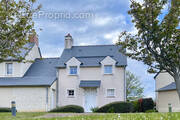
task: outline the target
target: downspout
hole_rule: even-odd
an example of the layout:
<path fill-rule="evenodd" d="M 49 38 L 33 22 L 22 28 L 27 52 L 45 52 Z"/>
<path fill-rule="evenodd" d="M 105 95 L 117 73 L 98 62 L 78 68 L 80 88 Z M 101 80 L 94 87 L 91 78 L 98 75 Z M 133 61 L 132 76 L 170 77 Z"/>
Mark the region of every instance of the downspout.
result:
<path fill-rule="evenodd" d="M 48 92 L 49 88 L 47 86 L 46 88 L 46 113 L 48 110 L 48 104 L 49 100 L 47 99 L 49 99 L 48 94 L 49 96 Z"/>
<path fill-rule="evenodd" d="M 57 78 L 56 83 L 56 107 L 58 107 L 59 103 L 59 70 L 60 69 L 56 68 L 56 80 Z"/>
<path fill-rule="evenodd" d="M 126 65 L 124 68 L 124 101 L 128 100 L 127 99 L 126 93 L 127 95 L 126 90 Z"/>

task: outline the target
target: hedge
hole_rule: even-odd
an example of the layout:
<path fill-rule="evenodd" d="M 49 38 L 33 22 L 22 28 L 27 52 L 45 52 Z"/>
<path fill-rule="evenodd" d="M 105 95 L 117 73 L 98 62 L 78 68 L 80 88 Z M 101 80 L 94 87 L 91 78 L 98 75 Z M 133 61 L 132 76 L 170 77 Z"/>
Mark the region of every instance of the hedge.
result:
<path fill-rule="evenodd" d="M 66 105 L 68 106 L 58 107 L 56 108 L 51 110 L 50 112 L 65 112 L 78 113 L 83 113 L 84 111 L 83 107 L 75 105 Z"/>
<path fill-rule="evenodd" d="M 108 104 L 101 107 L 94 112 L 103 113 L 126 113 L 133 112 L 133 107 L 132 103 L 126 102 L 115 102 Z"/>
<path fill-rule="evenodd" d="M 154 103 L 154 102 L 152 98 L 142 98 L 144 99 L 139 99 L 139 112 L 147 112 L 145 111 L 150 110 L 154 109 L 155 104 Z"/>
<path fill-rule="evenodd" d="M 0 112 L 11 112 L 11 109 L 9 108 L 0 108 Z"/>

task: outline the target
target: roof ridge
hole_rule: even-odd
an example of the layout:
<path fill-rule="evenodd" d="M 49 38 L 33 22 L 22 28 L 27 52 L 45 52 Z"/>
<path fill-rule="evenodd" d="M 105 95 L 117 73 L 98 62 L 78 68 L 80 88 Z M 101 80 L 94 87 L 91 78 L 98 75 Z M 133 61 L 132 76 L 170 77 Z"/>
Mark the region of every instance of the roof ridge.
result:
<path fill-rule="evenodd" d="M 87 47 L 100 46 L 117 46 L 114 44 L 110 44 L 106 45 L 82 45 L 72 46 L 75 47 Z"/>
<path fill-rule="evenodd" d="M 48 57 L 46 58 L 36 58 L 39 59 L 59 59 L 61 57 Z"/>
<path fill-rule="evenodd" d="M 91 58 L 104 57 L 108 57 L 106 56 L 75 56 L 75 58 Z M 114 57 L 112 55 L 109 57 Z"/>

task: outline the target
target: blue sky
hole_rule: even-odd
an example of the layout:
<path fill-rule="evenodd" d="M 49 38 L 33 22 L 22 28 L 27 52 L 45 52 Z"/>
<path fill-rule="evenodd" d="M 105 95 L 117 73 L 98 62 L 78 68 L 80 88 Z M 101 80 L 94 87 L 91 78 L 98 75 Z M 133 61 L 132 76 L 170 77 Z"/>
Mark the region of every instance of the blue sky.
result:
<path fill-rule="evenodd" d="M 42 4 L 42 9 L 38 14 L 39 16 L 34 17 L 35 27 L 39 36 L 39 41 L 42 54 L 43 57 L 59 57 L 64 49 L 64 37 L 67 33 L 71 33 L 74 39 L 75 45 L 84 45 L 107 44 L 112 44 L 116 42 L 120 33 L 125 30 L 132 33 L 136 33 L 137 32 L 133 25 L 131 21 L 131 17 L 126 13 L 129 9 L 130 2 L 127 0 L 46 0 L 40 1 L 37 2 Z M 146 73 L 147 66 L 140 62 L 134 60 L 128 59 L 128 65 L 127 69 L 139 77 L 145 89 L 143 94 L 147 97 L 153 97 L 154 99 L 155 93 L 155 86 L 154 75 Z M 86 18 L 55 18 L 55 13 L 65 13 L 73 15 L 76 14 L 78 15 L 84 13 L 88 13 L 93 16 Z M 38 30 L 42 28 L 42 31 Z M 137 1 L 142 2 L 141 0 Z"/>

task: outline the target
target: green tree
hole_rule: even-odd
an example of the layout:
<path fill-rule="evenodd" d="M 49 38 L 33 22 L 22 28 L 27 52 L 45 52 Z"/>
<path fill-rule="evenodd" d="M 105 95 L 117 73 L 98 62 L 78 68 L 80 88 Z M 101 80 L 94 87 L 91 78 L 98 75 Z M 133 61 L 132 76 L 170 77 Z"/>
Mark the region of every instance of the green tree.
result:
<path fill-rule="evenodd" d="M 16 58 L 20 60 L 25 59 L 20 56 L 20 49 L 28 49 L 23 47 L 28 42 L 28 36 L 34 32 L 36 31 L 33 31 L 34 23 L 32 19 L 33 13 L 38 11 L 41 7 L 41 5 L 37 6 L 36 8 L 33 6 L 36 1 L 37 0 L 0 0 L 0 63 L 8 57 L 11 57 Z"/>
<path fill-rule="evenodd" d="M 130 58 L 138 60 L 143 62 L 149 66 L 148 72 L 152 73 L 156 73 L 160 71 L 163 72 L 168 72 L 174 79 L 176 83 L 177 89 L 179 95 L 180 97 L 180 29 L 179 24 L 180 18 L 179 20 L 180 12 L 180 2 L 177 0 L 171 0 L 171 3 L 166 0 L 144 0 L 143 4 L 137 3 L 139 2 L 131 1 L 130 11 L 129 9 L 128 14 L 132 15 L 132 22 L 134 23 L 138 33 L 134 35 L 127 32 L 123 32 L 120 36 L 120 40 L 119 40 L 118 44 L 122 44 L 123 48 L 127 48 L 127 53 L 126 53 Z M 165 10 L 164 9 L 167 4 L 168 8 L 165 14 L 166 15 L 162 15 L 162 10 Z"/>
<path fill-rule="evenodd" d="M 144 89 L 141 85 L 141 83 L 137 76 L 136 76 L 132 73 L 130 71 L 126 71 L 126 90 L 127 100 L 129 101 L 136 100 L 143 97 L 143 93 Z"/>

